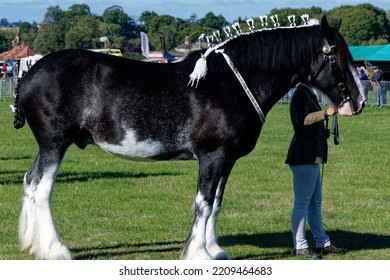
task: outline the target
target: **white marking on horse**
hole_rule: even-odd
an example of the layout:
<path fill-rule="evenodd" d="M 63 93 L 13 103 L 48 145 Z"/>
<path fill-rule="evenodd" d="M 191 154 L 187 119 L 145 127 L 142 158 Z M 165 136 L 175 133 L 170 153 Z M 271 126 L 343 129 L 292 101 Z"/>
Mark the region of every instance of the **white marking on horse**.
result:
<path fill-rule="evenodd" d="M 142 141 L 137 140 L 136 132 L 132 130 L 127 130 L 125 137 L 121 143 L 117 145 L 106 142 L 100 141 L 94 141 L 99 147 L 108 152 L 115 155 L 129 159 L 136 160 L 146 160 L 161 153 L 163 146 L 161 142 L 155 141 L 151 139 L 142 140 Z"/>
<path fill-rule="evenodd" d="M 349 71 L 350 71 L 357 86 L 359 90 L 359 97 L 358 99 L 359 107 L 362 107 L 362 105 L 364 102 L 365 101 L 364 90 L 359 77 L 358 76 L 357 72 L 353 65 L 349 62 Z M 346 116 L 352 116 L 354 113 L 352 108 L 350 102 L 346 102 L 339 110 L 340 114 Z"/>
<path fill-rule="evenodd" d="M 40 259 L 73 259 L 68 249 L 62 244 L 54 226 L 53 220 L 50 209 L 51 199 L 54 181 L 58 170 L 57 165 L 46 169 L 39 183 L 32 181 L 31 184 L 27 184 L 25 177 L 24 182 L 24 187 L 25 193 L 21 215 L 19 221 L 19 238 L 22 250 L 30 249 L 30 253 L 35 255 Z"/>
<path fill-rule="evenodd" d="M 182 256 L 182 259 L 192 260 L 199 259 L 207 260 L 208 259 L 213 259 L 211 255 L 208 252 L 206 248 L 206 232 L 207 220 L 209 219 L 212 210 L 210 206 L 208 206 L 202 194 L 199 191 L 196 197 L 194 206 L 198 208 L 197 214 L 200 215 L 196 217 L 197 221 L 193 225 L 189 239 L 191 244 L 189 244 L 185 255 Z"/>
<path fill-rule="evenodd" d="M 218 244 L 216 232 L 216 226 L 217 218 L 220 212 L 221 208 L 221 185 L 225 183 L 223 178 L 221 178 L 218 185 L 213 205 L 212 213 L 210 217 L 207 222 L 206 233 L 206 248 L 209 254 L 215 259 L 224 259 L 226 260 L 231 258 Z"/>

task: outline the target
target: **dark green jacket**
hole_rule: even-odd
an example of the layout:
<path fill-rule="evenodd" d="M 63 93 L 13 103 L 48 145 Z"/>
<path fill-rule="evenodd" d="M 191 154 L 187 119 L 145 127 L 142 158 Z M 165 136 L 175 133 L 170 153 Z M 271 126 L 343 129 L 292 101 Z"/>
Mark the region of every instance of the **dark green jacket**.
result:
<path fill-rule="evenodd" d="M 290 165 L 311 164 L 316 163 L 316 158 L 322 158 L 322 162 L 326 164 L 328 150 L 327 141 L 324 122 L 322 121 L 326 119 L 325 114 L 326 110 L 322 110 L 317 98 L 311 89 L 304 85 L 300 84 L 295 91 L 293 95 L 290 107 L 290 114 L 291 120 L 294 130 L 294 134 L 290 144 L 287 157 L 285 162 Z M 310 125 L 303 125 L 309 121 Z"/>

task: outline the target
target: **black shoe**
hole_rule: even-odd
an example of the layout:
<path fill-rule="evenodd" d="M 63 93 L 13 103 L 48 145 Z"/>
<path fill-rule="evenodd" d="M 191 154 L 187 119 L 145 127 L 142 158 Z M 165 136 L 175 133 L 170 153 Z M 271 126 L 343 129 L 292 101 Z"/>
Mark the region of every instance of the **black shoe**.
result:
<path fill-rule="evenodd" d="M 343 254 L 347 252 L 347 250 L 343 248 L 338 248 L 332 245 L 330 245 L 323 248 L 316 248 L 316 253 L 320 254 L 320 255 L 337 254 Z"/>
<path fill-rule="evenodd" d="M 312 251 L 308 248 L 304 248 L 306 249 L 300 249 L 294 250 L 294 252 L 293 254 L 297 256 L 303 256 L 312 259 L 317 259 L 321 258 L 321 254 Z"/>

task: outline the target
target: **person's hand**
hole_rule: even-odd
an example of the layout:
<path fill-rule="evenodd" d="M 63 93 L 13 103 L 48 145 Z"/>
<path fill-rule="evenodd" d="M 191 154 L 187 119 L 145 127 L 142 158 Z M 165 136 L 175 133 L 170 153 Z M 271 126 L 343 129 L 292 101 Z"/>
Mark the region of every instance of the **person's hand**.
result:
<path fill-rule="evenodd" d="M 338 113 L 338 107 L 336 106 L 330 106 L 327 110 L 327 112 L 326 110 L 328 116 L 330 116 L 334 115 Z"/>

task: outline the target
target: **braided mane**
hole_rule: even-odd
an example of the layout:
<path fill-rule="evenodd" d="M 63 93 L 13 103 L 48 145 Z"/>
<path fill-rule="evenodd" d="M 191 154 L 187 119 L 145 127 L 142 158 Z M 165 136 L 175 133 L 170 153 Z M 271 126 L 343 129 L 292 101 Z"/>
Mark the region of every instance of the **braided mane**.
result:
<path fill-rule="evenodd" d="M 265 29 L 245 35 L 238 36 L 225 44 L 224 50 L 234 62 L 237 68 L 250 70 L 258 66 L 263 71 L 269 71 L 277 73 L 279 70 L 306 65 L 313 61 L 321 51 L 323 43 L 322 35 L 320 26 L 315 26 L 310 26 L 294 27 L 288 28 L 284 27 L 271 29 Z"/>
<path fill-rule="evenodd" d="M 218 75 L 228 70 L 225 66 L 226 63 L 217 52 L 224 52 L 228 55 L 239 70 L 251 71 L 255 69 L 275 74 L 284 69 L 295 70 L 305 65 L 309 65 L 318 55 L 321 51 L 323 44 L 323 36 L 320 25 L 306 25 L 306 26 L 290 27 L 279 27 L 270 29 L 266 28 L 246 33 L 241 33 L 207 49 L 206 51 L 196 51 L 188 55 L 185 60 L 199 58 L 201 53 L 205 59 L 199 59 L 192 74 L 190 76 L 190 83 L 196 81 L 205 76 L 208 70 Z"/>

